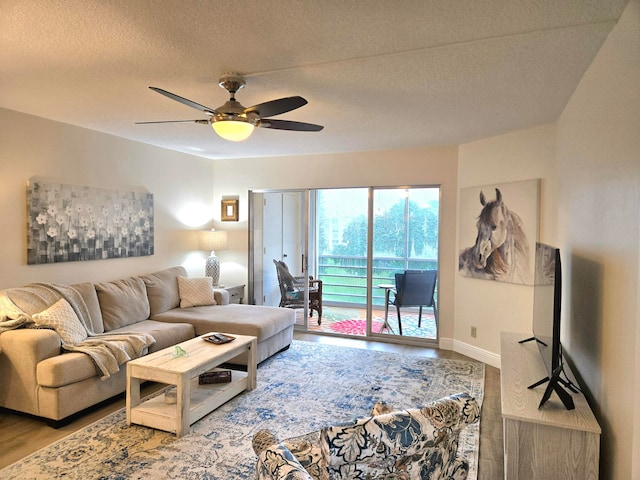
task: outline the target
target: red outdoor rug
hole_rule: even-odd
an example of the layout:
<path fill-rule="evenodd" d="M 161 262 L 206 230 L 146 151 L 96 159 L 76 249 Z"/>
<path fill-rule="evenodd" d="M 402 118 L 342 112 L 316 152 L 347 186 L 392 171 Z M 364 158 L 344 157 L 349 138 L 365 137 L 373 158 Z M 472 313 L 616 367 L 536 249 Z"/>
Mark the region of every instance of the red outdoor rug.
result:
<path fill-rule="evenodd" d="M 332 322 L 330 326 L 331 331 L 342 334 L 355 335 L 359 335 L 364 336 L 366 333 L 366 320 L 362 319 L 351 319 L 347 320 L 343 320 Z M 372 331 L 375 333 L 380 333 L 384 322 L 373 321 L 372 326 Z"/>

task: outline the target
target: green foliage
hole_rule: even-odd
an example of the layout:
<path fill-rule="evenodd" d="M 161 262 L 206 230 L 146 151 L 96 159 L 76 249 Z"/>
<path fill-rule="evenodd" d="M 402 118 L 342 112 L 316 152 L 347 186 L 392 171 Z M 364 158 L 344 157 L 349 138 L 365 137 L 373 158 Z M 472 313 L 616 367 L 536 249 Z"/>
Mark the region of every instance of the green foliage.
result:
<path fill-rule="evenodd" d="M 367 242 L 368 235 L 367 228 L 367 221 L 366 216 L 362 215 L 352 220 L 348 225 L 345 230 L 342 237 L 342 242 L 334 248 L 334 253 L 338 255 L 353 256 L 366 256 Z"/>
<path fill-rule="evenodd" d="M 438 242 L 438 214 L 437 203 L 429 208 L 420 207 L 416 202 L 409 201 L 408 224 L 405 220 L 405 202 L 400 200 L 390 208 L 374 218 L 374 256 L 403 257 L 414 257 L 421 258 L 437 256 Z M 326 254 L 349 256 L 366 256 L 367 239 L 367 219 L 365 215 L 360 215 L 351 220 L 342 233 L 341 241 L 334 246 L 333 251 L 327 251 L 329 247 L 327 240 L 328 236 L 327 227 L 330 222 L 324 222 L 320 224 L 320 241 L 321 251 Z"/>
<path fill-rule="evenodd" d="M 356 191 L 352 198 L 345 192 L 339 192 L 342 196 L 337 200 L 333 197 L 333 206 L 327 209 L 321 197 L 318 203 L 318 227 L 319 275 L 323 282 L 323 296 L 326 301 L 366 304 L 366 287 L 368 223 L 366 212 L 366 204 Z M 394 283 L 394 273 L 410 269 L 437 269 L 439 222 L 439 200 L 430 200 L 418 190 L 411 190 L 414 199 L 423 198 L 422 206 L 410 196 L 395 198 L 390 194 L 383 197 L 380 205 L 384 206 L 386 200 L 390 200 L 385 208 L 373 217 L 373 285 L 384 283 Z M 374 289 L 373 304 L 382 304 L 381 291 Z"/>

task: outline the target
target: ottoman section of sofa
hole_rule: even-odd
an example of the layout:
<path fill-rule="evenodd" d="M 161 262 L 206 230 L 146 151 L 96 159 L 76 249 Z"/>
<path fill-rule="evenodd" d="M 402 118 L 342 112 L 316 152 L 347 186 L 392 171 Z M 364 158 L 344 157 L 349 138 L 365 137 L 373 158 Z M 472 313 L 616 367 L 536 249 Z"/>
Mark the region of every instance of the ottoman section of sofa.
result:
<path fill-rule="evenodd" d="M 224 332 L 232 334 L 256 336 L 258 343 L 258 363 L 278 351 L 289 346 L 293 338 L 293 327 L 295 323 L 295 312 L 290 309 L 275 307 L 238 304 L 229 304 L 227 305 L 203 306 L 184 308 L 176 308 L 159 314 L 153 315 L 152 320 L 172 323 L 176 322 L 191 323 L 195 328 L 195 335 L 199 336 L 211 332 Z"/>
<path fill-rule="evenodd" d="M 291 327 L 295 322 L 295 314 L 292 310 L 274 307 L 238 304 L 203 306 L 173 309 L 152 316 L 150 320 L 174 323 L 178 322 L 193 324 L 196 336 L 202 335 L 211 332 L 224 332 L 255 336 L 259 342 L 274 335 L 284 329 Z"/>

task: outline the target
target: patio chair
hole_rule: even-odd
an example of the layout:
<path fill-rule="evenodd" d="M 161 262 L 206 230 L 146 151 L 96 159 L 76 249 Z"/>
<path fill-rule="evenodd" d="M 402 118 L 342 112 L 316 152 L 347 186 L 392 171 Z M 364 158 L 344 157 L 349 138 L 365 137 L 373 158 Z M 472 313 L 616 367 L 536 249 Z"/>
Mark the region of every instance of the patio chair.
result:
<path fill-rule="evenodd" d="M 273 259 L 276 268 L 281 297 L 279 306 L 287 308 L 304 308 L 304 288 L 305 278 L 301 276 L 296 277 L 291 274 L 287 265 L 285 262 Z M 318 325 L 321 325 L 322 315 L 322 281 L 309 276 L 309 315 L 313 318 L 313 310 L 317 311 L 318 317 Z"/>
<path fill-rule="evenodd" d="M 418 327 L 421 327 L 422 307 L 433 307 L 435 320 L 437 325 L 438 319 L 437 308 L 435 298 L 435 291 L 437 276 L 437 270 L 407 270 L 403 273 L 395 273 L 395 279 L 396 287 L 395 296 L 392 302 L 396 307 L 398 320 L 399 333 L 402 335 L 402 329 L 400 307 L 419 307 Z"/>

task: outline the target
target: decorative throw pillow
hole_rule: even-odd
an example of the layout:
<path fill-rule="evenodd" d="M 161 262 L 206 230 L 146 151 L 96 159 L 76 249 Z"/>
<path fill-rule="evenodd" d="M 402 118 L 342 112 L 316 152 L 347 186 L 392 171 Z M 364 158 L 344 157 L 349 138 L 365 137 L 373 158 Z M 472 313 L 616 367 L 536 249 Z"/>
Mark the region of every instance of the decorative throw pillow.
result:
<path fill-rule="evenodd" d="M 194 278 L 189 278 L 181 276 L 178 276 L 178 287 L 180 298 L 180 307 L 184 308 L 196 306 L 213 305 L 217 305 L 215 298 L 212 281 L 212 277 Z"/>
<path fill-rule="evenodd" d="M 72 345 L 79 343 L 86 339 L 88 336 L 87 332 L 70 304 L 63 298 L 62 298 L 42 312 L 32 315 L 32 318 L 38 327 L 49 328 L 55 330 L 61 337 L 63 344 Z"/>
<path fill-rule="evenodd" d="M 180 299 L 177 278 L 179 276 L 187 277 L 187 272 L 185 268 L 180 266 L 165 269 L 142 277 L 146 287 L 150 310 L 150 317 L 180 306 Z"/>

